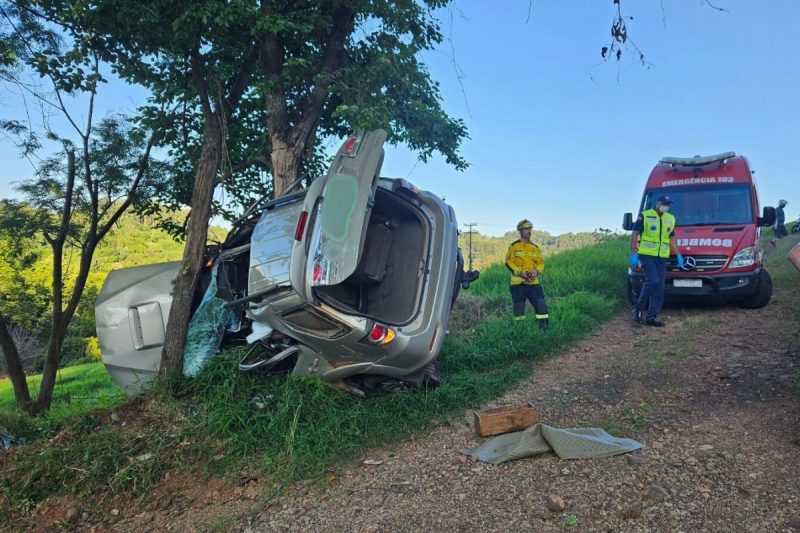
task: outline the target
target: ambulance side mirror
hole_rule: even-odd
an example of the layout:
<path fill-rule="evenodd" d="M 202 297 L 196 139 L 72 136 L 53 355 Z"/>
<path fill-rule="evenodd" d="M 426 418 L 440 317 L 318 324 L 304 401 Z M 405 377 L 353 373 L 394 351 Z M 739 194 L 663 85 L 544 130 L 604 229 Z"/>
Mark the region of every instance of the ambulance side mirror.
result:
<path fill-rule="evenodd" d="M 626 213 L 623 215 L 623 219 L 622 228 L 627 231 L 631 231 L 633 228 L 633 224 L 632 213 Z"/>
<path fill-rule="evenodd" d="M 776 219 L 775 207 L 764 206 L 763 211 L 763 216 L 758 218 L 758 225 L 766 227 L 771 226 L 775 223 Z"/>

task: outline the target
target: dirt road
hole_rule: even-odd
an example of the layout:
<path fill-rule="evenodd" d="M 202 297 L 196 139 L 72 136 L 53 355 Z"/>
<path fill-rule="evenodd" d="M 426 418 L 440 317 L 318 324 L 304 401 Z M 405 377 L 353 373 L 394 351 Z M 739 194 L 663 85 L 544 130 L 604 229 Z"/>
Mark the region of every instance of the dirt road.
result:
<path fill-rule="evenodd" d="M 528 400 L 540 407 L 543 420 L 558 427 L 599 426 L 616 435 L 636 438 L 646 446 L 641 453 L 596 460 L 564 461 L 550 455 L 493 466 L 472 461 L 458 452 L 481 443 L 473 434 L 469 417 L 393 448 L 372 450 L 326 485 L 299 485 L 236 526 L 245 531 L 551 531 L 570 529 L 613 531 L 785 531 L 800 527 L 800 408 L 796 386 L 800 336 L 785 327 L 786 294 L 777 289 L 772 305 L 759 311 L 727 307 L 669 310 L 663 315 L 669 325 L 663 329 L 632 325 L 627 316 L 619 316 L 569 352 L 536 364 L 533 378 L 494 403 L 498 406 Z M 548 494 L 562 498 L 566 509 L 554 512 L 545 507 Z M 382 464 L 365 465 L 367 458 Z"/>
<path fill-rule="evenodd" d="M 135 504 L 111 514 L 103 523 L 80 528 L 91 531 L 351 531 L 356 532 L 411 531 L 800 531 L 800 336 L 797 331 L 800 302 L 778 283 L 771 303 L 761 311 L 724 307 L 668 309 L 663 315 L 669 326 L 660 328 L 633 325 L 627 313 L 617 316 L 571 350 L 535 363 L 532 378 L 493 403 L 495 407 L 529 400 L 540 408 L 543 421 L 557 427 L 598 426 L 617 436 L 634 437 L 646 446 L 641 452 L 604 459 L 565 461 L 549 455 L 494 466 L 473 461 L 459 452 L 482 443 L 473 433 L 471 412 L 436 430 L 388 448 L 370 450 L 351 464 L 320 481 L 297 484 L 281 494 L 268 494 L 267 484 L 244 475 L 236 481 L 215 479 L 202 483 L 181 472 L 170 472 L 153 494 L 163 494 L 144 507 Z M 563 499 L 564 509 L 552 511 L 546 506 L 549 495 Z"/>

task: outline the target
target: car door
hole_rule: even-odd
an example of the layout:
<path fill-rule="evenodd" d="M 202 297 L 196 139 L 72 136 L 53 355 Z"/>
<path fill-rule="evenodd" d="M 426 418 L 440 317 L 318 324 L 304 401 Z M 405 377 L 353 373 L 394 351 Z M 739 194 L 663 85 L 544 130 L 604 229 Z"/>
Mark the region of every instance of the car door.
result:
<path fill-rule="evenodd" d="M 292 256 L 291 280 L 293 287 L 309 301 L 313 301 L 313 288 L 319 286 L 329 286 L 341 283 L 354 272 L 358 264 L 384 154 L 383 146 L 388 134 L 382 130 L 375 130 L 347 138 L 337 153 L 326 176 L 312 184 L 306 197 L 296 233 Z"/>

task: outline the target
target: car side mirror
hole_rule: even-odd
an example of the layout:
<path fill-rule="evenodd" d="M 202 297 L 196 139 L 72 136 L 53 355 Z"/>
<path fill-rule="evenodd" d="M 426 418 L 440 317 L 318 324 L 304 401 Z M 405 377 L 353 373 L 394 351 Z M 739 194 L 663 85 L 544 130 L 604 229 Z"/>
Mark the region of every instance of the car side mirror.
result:
<path fill-rule="evenodd" d="M 623 215 L 623 219 L 622 228 L 627 231 L 631 231 L 633 228 L 633 224 L 632 213 L 626 213 Z"/>
<path fill-rule="evenodd" d="M 763 211 L 763 215 L 758 220 L 758 225 L 766 227 L 767 226 L 771 226 L 775 223 L 776 219 L 775 207 L 764 206 Z"/>

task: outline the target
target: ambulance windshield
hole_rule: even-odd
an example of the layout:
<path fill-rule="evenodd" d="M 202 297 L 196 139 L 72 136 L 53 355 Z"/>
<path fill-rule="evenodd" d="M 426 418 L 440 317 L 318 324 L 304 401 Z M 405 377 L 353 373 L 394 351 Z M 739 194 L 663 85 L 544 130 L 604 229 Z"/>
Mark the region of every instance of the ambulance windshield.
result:
<path fill-rule="evenodd" d="M 669 212 L 675 216 L 677 226 L 729 225 L 749 224 L 754 222 L 750 192 L 748 184 L 732 184 L 722 186 L 718 185 L 708 186 L 701 185 L 677 188 L 672 187 L 646 190 L 644 199 L 643 210 L 655 207 L 655 200 L 663 195 L 669 196 L 673 202 Z"/>

